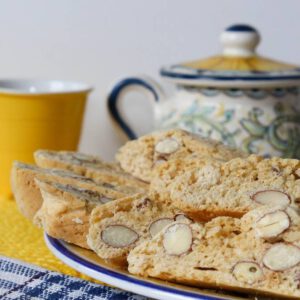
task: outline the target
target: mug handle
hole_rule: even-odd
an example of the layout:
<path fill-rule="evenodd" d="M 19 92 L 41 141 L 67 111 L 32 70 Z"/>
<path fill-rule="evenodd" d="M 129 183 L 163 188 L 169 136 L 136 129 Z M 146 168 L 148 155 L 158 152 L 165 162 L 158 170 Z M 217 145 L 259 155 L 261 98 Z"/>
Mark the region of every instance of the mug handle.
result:
<path fill-rule="evenodd" d="M 144 76 L 135 76 L 131 77 L 125 78 L 115 84 L 108 96 L 107 103 L 109 111 L 112 117 L 116 122 L 119 126 L 131 140 L 137 138 L 137 136 L 133 130 L 127 125 L 120 113 L 117 106 L 118 103 L 122 98 L 125 94 L 133 90 L 140 91 L 153 101 L 156 102 L 160 101 L 163 97 L 163 92 L 159 84 L 152 79 L 148 77 Z"/>

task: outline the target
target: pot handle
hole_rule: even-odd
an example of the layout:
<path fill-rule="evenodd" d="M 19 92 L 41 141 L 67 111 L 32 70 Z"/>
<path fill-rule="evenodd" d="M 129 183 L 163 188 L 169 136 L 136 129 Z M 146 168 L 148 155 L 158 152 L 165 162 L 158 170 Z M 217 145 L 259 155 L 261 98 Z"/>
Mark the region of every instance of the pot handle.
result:
<path fill-rule="evenodd" d="M 154 103 L 160 101 L 163 96 L 163 92 L 159 84 L 152 79 L 148 77 L 144 76 L 135 76 L 131 77 L 125 78 L 116 83 L 110 92 L 107 101 L 108 109 L 112 117 L 116 122 L 119 126 L 131 140 L 137 138 L 137 136 L 133 130 L 127 125 L 120 113 L 118 107 L 118 103 L 126 93 L 134 90 L 142 92 L 146 97 L 151 99 Z"/>

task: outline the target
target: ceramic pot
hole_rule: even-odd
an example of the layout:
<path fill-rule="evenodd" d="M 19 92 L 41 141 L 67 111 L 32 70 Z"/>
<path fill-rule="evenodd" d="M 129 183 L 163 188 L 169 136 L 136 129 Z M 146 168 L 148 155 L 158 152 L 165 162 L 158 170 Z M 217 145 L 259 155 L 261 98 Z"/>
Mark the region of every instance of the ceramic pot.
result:
<path fill-rule="evenodd" d="M 299 67 L 258 56 L 255 50 L 260 40 L 260 35 L 253 27 L 246 25 L 232 25 L 221 34 L 221 42 L 223 46 L 223 54 L 206 59 L 163 67 L 160 72 L 163 78 L 175 84 L 176 92 L 167 98 L 158 84 L 149 78 L 135 76 L 119 81 L 112 90 L 108 98 L 108 107 L 112 117 L 121 127 L 130 139 L 136 138 L 134 131 L 127 125 L 118 109 L 117 104 L 129 90 L 136 89 L 146 92 L 147 96 L 152 98 L 155 103 L 154 108 L 155 129 L 173 128 L 178 127 L 197 133 L 203 136 L 219 140 L 230 146 L 241 148 L 249 153 L 255 153 L 267 156 L 276 156 L 300 158 L 300 141 L 299 137 L 300 127 L 299 101 L 300 71 Z"/>

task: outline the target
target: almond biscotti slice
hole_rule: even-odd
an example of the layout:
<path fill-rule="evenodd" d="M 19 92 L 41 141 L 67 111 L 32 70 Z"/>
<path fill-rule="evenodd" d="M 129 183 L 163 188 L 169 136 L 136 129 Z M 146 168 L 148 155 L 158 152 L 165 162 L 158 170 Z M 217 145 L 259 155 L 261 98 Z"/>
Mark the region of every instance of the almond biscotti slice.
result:
<path fill-rule="evenodd" d="M 144 181 L 150 182 L 152 178 L 152 171 L 155 166 L 163 161 L 185 156 L 194 153 L 201 155 L 219 159 L 227 160 L 238 157 L 247 155 L 238 150 L 225 146 L 221 143 L 216 141 L 203 138 L 199 136 L 180 129 L 171 129 L 173 130 L 162 131 L 158 131 L 142 137 L 136 140 L 127 142 L 124 146 L 119 149 L 116 155 L 116 159 L 120 164 L 123 170 Z"/>
<path fill-rule="evenodd" d="M 177 209 L 169 205 L 165 205 L 151 200 L 145 195 L 137 195 L 137 196 L 120 199 L 94 209 L 91 216 L 89 233 L 87 239 L 89 247 L 96 252 L 98 256 L 122 267 L 126 262 L 126 258 L 129 251 L 137 245 L 155 235 L 165 226 L 177 220 L 181 220 L 187 222 L 191 221 L 186 217 Z"/>
<path fill-rule="evenodd" d="M 215 159 L 194 153 L 182 158 L 165 161 L 161 163 L 153 169 L 152 178 L 149 189 L 149 194 L 151 198 L 161 202 L 167 203 L 171 203 L 170 194 L 170 185 L 174 182 L 175 178 L 183 174 L 188 170 L 198 168 L 196 169 L 200 169 L 206 165 L 210 162 L 212 163 L 217 160 L 222 162 L 222 160 Z"/>
<path fill-rule="evenodd" d="M 40 226 L 51 236 L 77 245 L 85 248 L 89 248 L 86 242 L 86 236 L 88 232 L 89 224 L 89 219 L 92 209 L 111 201 L 119 198 L 119 194 L 112 190 L 100 187 L 96 190 L 92 190 L 68 184 L 63 184 L 56 182 L 51 182 L 46 180 L 36 179 L 35 180 L 42 194 L 43 202 L 41 207 L 34 217 L 34 223 Z"/>
<path fill-rule="evenodd" d="M 38 166 L 44 168 L 55 168 L 68 170 L 83 176 L 91 178 L 97 182 L 108 182 L 114 185 L 123 185 L 133 188 L 139 188 L 144 190 L 148 189 L 148 184 L 137 179 L 121 170 L 119 166 L 115 163 L 108 163 L 103 161 L 99 158 L 81 153 L 64 151 L 57 151 L 39 150 L 34 153 L 35 162 Z"/>
<path fill-rule="evenodd" d="M 85 168 L 91 166 L 101 168 L 105 167 L 105 168 L 118 170 L 119 166 L 114 163 L 109 163 L 104 161 L 100 158 L 96 156 L 86 154 L 78 152 L 68 151 L 63 151 L 41 150 L 37 150 L 34 154 L 35 160 L 38 166 L 45 168 L 50 168 L 63 169 L 71 171 L 84 176 Z"/>
<path fill-rule="evenodd" d="M 247 158 L 238 158 L 225 162 L 215 160 L 201 163 L 201 167 L 197 167 L 189 169 L 173 179 L 172 183 L 167 187 L 173 205 L 177 207 L 193 218 L 201 220 L 211 218 L 219 215 L 240 217 L 247 212 L 261 205 L 272 205 L 281 204 L 295 206 L 299 206 L 300 192 L 300 182 L 298 174 L 300 169 L 300 161 L 295 159 L 289 159 L 275 158 L 265 159 L 254 154 Z"/>
<path fill-rule="evenodd" d="M 15 161 L 13 165 L 11 175 L 11 183 L 13 192 L 18 208 L 25 217 L 32 220 L 34 216 L 42 204 L 42 197 L 39 189 L 35 182 L 35 178 L 66 184 L 71 184 L 78 187 L 89 189 L 97 191 L 99 188 L 101 192 L 104 189 L 111 191 L 115 198 L 120 198 L 132 194 L 136 194 L 142 190 L 138 188 L 132 188 L 125 186 L 114 186 L 109 183 L 103 182 L 95 183 L 92 179 L 67 171 L 56 169 L 48 169 L 40 168 L 34 165 L 19 162 Z"/>
<path fill-rule="evenodd" d="M 291 296 L 299 300 L 300 294 L 300 236 L 299 215 L 297 211 L 293 211 L 293 218 L 289 217 L 290 212 L 281 206 L 275 207 L 264 206 L 250 212 L 240 219 L 229 217 L 218 217 L 207 223 L 197 223 L 185 224 L 178 222 L 169 225 L 151 240 L 146 241 L 140 244 L 128 254 L 129 272 L 145 277 L 152 277 L 194 286 L 219 288 L 237 291 L 275 295 L 286 298 Z"/>

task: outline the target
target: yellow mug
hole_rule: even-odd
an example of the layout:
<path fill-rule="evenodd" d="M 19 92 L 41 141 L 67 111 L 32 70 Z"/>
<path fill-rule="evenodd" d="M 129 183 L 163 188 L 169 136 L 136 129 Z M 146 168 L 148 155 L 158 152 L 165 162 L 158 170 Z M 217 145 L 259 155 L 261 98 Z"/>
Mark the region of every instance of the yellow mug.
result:
<path fill-rule="evenodd" d="M 11 196 L 10 183 L 10 172 L 13 160 L 19 160 L 25 162 L 33 162 L 33 152 L 38 149 L 69 150 L 76 150 L 79 142 L 81 127 L 87 96 L 91 90 L 91 87 L 82 83 L 51 80 L 47 81 L 39 80 L 0 80 L 0 196 Z"/>

